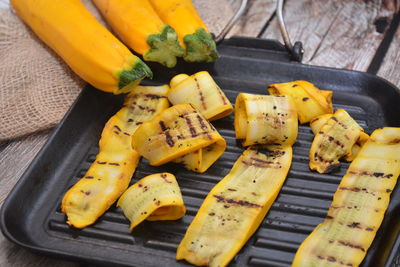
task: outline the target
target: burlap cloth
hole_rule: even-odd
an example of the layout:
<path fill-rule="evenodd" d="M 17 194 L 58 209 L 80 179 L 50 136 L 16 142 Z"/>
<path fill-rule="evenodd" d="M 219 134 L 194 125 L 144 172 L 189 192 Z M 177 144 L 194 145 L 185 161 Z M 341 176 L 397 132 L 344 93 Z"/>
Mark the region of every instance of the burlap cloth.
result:
<path fill-rule="evenodd" d="M 0 137 L 0 141 L 11 139 L 53 127 L 59 122 L 85 85 L 85 82 L 72 72 L 68 66 L 51 50 L 35 36 L 33 32 L 9 9 L 0 9 Z M 218 34 L 232 15 L 232 9 L 226 0 L 195 0 L 194 2 L 200 14 L 212 32 Z M 89 0 L 84 2 L 99 21 L 106 25 Z"/>

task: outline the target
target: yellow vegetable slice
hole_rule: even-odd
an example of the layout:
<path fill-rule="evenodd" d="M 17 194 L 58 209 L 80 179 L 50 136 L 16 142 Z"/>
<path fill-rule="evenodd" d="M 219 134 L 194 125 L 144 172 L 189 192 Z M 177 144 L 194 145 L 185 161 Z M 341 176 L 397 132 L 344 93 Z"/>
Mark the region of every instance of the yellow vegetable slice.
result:
<path fill-rule="evenodd" d="M 388 127 L 374 131 L 370 138 L 366 143 L 350 166 L 337 189 L 325 220 L 308 236 L 298 249 L 293 262 L 293 266 L 303 266 L 307 267 L 318 266 L 358 266 L 364 258 L 381 224 L 390 200 L 390 195 L 396 184 L 400 171 L 400 128 L 392 128 Z"/>
<path fill-rule="evenodd" d="M 209 120 L 214 120 L 222 118 L 232 113 L 233 108 L 230 102 L 222 91 L 207 71 L 202 71 L 190 76 L 183 74 L 176 75 L 171 81 L 170 84 L 171 89 L 168 94 L 168 98 L 171 103 L 174 104 L 190 103 L 203 114 L 204 117 Z"/>
<path fill-rule="evenodd" d="M 284 147 L 278 146 L 251 146 L 240 156 L 229 173 L 210 191 L 188 229 L 177 250 L 176 260 L 182 259 L 199 266 L 226 266 L 257 229 L 277 196 L 286 178 L 292 159 L 292 149 L 289 145 Z"/>
<path fill-rule="evenodd" d="M 338 166 L 340 166 L 339 159 L 347 155 L 351 157 L 352 148 L 359 138 L 363 130 L 351 116 L 343 109 L 340 109 L 335 112 L 333 116 L 327 120 L 327 122 L 323 125 L 315 136 L 310 149 L 310 169 L 318 171 L 320 173 L 326 173 L 330 172 Z"/>
<path fill-rule="evenodd" d="M 144 177 L 125 191 L 120 198 L 117 204 L 122 209 L 124 214 L 131 221 L 130 230 L 131 230 L 143 221 L 146 220 L 152 221 L 163 220 L 176 220 L 184 216 L 186 211 L 179 186 L 174 175 L 169 173 L 157 173 Z"/>
<path fill-rule="evenodd" d="M 256 144 L 273 144 L 292 145 L 296 140 L 298 132 L 298 125 L 296 109 L 294 104 L 290 96 L 284 96 L 256 95 L 244 93 L 240 93 L 237 97 L 235 105 L 235 115 L 234 122 L 236 139 L 243 139 L 242 144 L 245 146 Z"/>
<path fill-rule="evenodd" d="M 149 160 L 151 165 L 156 166 L 175 160 L 190 153 L 195 152 L 201 149 L 202 165 L 197 171 L 204 171 L 222 155 L 226 147 L 226 142 L 209 122 L 194 107 L 189 104 L 179 104 L 171 107 L 165 110 L 151 120 L 142 124 L 133 135 L 132 140 L 132 147 L 136 150 L 144 157 Z"/>
<path fill-rule="evenodd" d="M 344 156 L 345 161 L 351 162 L 356 156 L 365 142 L 369 139 L 369 135 L 364 132 L 361 132 L 359 137 L 356 143 L 352 146 L 351 151 L 350 153 Z M 329 119 L 334 115 L 332 114 L 325 114 L 317 117 L 310 121 L 310 125 L 311 129 L 315 135 L 317 134 L 322 127 L 322 126 L 326 124 Z"/>
<path fill-rule="evenodd" d="M 108 120 L 104 128 L 99 143 L 99 152 L 94 161 L 82 179 L 81 179 L 70 189 L 65 194 L 62 201 L 62 212 L 66 214 L 68 218 L 67 223 L 77 228 L 83 228 L 95 222 L 118 198 L 125 190 L 128 186 L 140 158 L 139 154 L 131 148 L 131 136 L 141 123 L 150 119 L 169 106 L 168 101 L 166 97 L 169 87 L 165 86 L 149 87 L 139 86 L 125 97 L 124 107 Z"/>
<path fill-rule="evenodd" d="M 269 85 L 268 90 L 271 95 L 290 95 L 293 99 L 297 108 L 298 116 L 300 123 L 303 124 L 308 122 L 320 115 L 328 113 L 333 113 L 332 100 L 332 91 L 321 90 L 316 87 L 311 83 L 306 81 L 293 81 L 295 82 L 281 83 L 273 84 Z"/>

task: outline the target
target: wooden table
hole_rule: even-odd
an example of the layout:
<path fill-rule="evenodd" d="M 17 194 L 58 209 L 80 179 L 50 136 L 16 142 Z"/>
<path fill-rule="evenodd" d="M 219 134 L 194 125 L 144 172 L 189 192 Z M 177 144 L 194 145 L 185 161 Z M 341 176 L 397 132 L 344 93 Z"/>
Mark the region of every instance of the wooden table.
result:
<path fill-rule="evenodd" d="M 395 0 L 373 0 L 369 1 L 353 0 L 332 1 L 328 0 L 286 0 L 284 14 L 288 30 L 292 41 L 303 41 L 305 52 L 303 63 L 324 66 L 364 71 L 376 74 L 390 81 L 400 88 L 400 50 L 399 3 Z M 0 144 L 0 207 L 10 191 L 48 138 L 51 131 L 46 131 L 15 140 L 8 141 Z M 275 1 L 269 0 L 249 0 L 249 5 L 244 15 L 240 21 L 231 31 L 228 36 L 237 35 L 276 39 L 281 40 L 275 13 Z M 62 261 L 36 255 L 8 241 L 0 233 L 0 266 L 78 266 L 77 263 Z M 218 3 L 218 7 L 223 13 L 217 12 L 213 15 L 201 13 L 204 17 L 208 15 L 206 22 L 217 32 L 220 28 L 220 22 L 226 19 L 227 7 Z"/>

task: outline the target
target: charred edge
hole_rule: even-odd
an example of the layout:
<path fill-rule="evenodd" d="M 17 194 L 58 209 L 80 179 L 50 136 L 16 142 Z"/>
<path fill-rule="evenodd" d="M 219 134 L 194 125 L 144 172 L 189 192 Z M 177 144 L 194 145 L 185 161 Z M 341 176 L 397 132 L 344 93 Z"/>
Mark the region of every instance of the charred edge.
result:
<path fill-rule="evenodd" d="M 357 187 L 339 187 L 340 190 L 346 190 L 355 192 L 359 192 L 363 189 L 361 189 Z"/>
<path fill-rule="evenodd" d="M 86 191 L 80 190 L 80 192 L 88 196 L 89 195 L 92 193 L 90 191 Z"/>
<path fill-rule="evenodd" d="M 325 167 L 324 173 L 329 173 L 339 168 L 340 167 L 340 163 L 335 163 L 337 164 L 333 164 L 329 165 L 326 169 Z"/>
<path fill-rule="evenodd" d="M 218 86 L 218 90 L 217 90 L 223 103 L 223 105 L 227 105 L 227 101 L 225 96 L 223 95 L 222 91 Z"/>
<path fill-rule="evenodd" d="M 240 200 L 229 199 L 222 196 L 217 195 L 213 195 L 217 200 L 217 202 L 221 202 L 230 204 L 235 205 L 247 207 L 252 208 L 262 208 L 262 206 L 260 205 L 249 202 L 248 201 Z"/>
<path fill-rule="evenodd" d="M 126 132 L 123 132 L 124 135 L 129 136 L 130 136 L 130 134 Z"/>
<path fill-rule="evenodd" d="M 232 188 L 228 188 L 227 190 L 232 191 L 237 191 L 237 190 Z"/>
<path fill-rule="evenodd" d="M 248 166 L 252 167 L 250 166 L 261 168 L 272 168 L 271 164 L 262 163 L 258 163 L 253 161 L 249 161 L 243 160 L 241 162 L 247 166 Z"/>
<path fill-rule="evenodd" d="M 93 179 L 95 177 L 91 176 L 86 176 L 83 178 L 89 179 Z"/>
<path fill-rule="evenodd" d="M 130 118 L 130 120 L 129 118 L 127 122 L 129 123 L 134 121 L 134 120 Z"/>
<path fill-rule="evenodd" d="M 140 125 L 144 123 L 143 122 L 136 122 L 136 125 Z"/>
<path fill-rule="evenodd" d="M 393 177 L 393 174 L 387 174 L 380 172 L 378 172 L 370 173 L 366 171 L 358 171 L 360 172 L 354 171 L 349 171 L 350 175 L 351 174 L 363 176 L 368 176 L 378 178 L 386 178 L 391 179 L 389 178 Z"/>
<path fill-rule="evenodd" d="M 192 137 L 196 137 L 197 135 L 196 129 L 194 128 L 190 119 L 191 118 L 185 117 L 186 124 L 188 125 L 190 132 Z"/>
<path fill-rule="evenodd" d="M 106 161 L 102 162 L 100 161 L 96 161 L 97 164 L 103 165 L 107 163 Z"/>
<path fill-rule="evenodd" d="M 197 115 L 197 118 L 201 127 L 202 130 L 206 131 L 208 128 L 206 124 L 204 122 L 203 118 L 199 115 Z"/>
<path fill-rule="evenodd" d="M 108 163 L 108 165 L 119 166 L 121 165 L 118 163 Z"/>
<path fill-rule="evenodd" d="M 122 131 L 120 127 L 116 125 L 114 125 L 114 129 L 115 127 L 118 131 Z"/>
<path fill-rule="evenodd" d="M 160 175 L 160 176 L 164 181 L 168 183 L 172 183 L 172 181 L 170 181 L 167 179 L 167 175 L 163 173 L 163 174 Z"/>
<path fill-rule="evenodd" d="M 196 83 L 196 87 L 198 90 L 199 94 L 203 109 L 207 109 L 207 108 L 204 97 L 203 93 L 198 82 L 197 78 L 194 78 L 194 80 Z"/>
<path fill-rule="evenodd" d="M 308 101 L 310 98 L 309 97 L 305 97 L 301 100 L 304 102 Z"/>
<path fill-rule="evenodd" d="M 362 246 L 358 245 L 355 245 L 349 242 L 339 241 L 338 242 L 339 244 L 345 246 L 352 248 L 361 250 L 361 251 L 365 252 L 365 250 Z"/>
<path fill-rule="evenodd" d="M 346 225 L 350 228 L 354 228 L 361 229 L 360 224 L 359 222 L 353 222 L 353 223 Z"/>
<path fill-rule="evenodd" d="M 400 139 L 399 138 L 395 138 L 397 139 L 394 139 L 387 143 L 390 144 L 396 144 L 400 143 Z"/>
<path fill-rule="evenodd" d="M 154 94 L 145 94 L 144 96 L 151 99 L 157 99 L 166 98 L 168 97 Z"/>
<path fill-rule="evenodd" d="M 277 150 L 274 151 L 270 150 L 261 148 L 263 147 L 254 146 L 250 149 L 256 151 L 256 154 L 262 154 L 268 157 L 277 158 L 282 156 L 285 155 L 285 151 L 281 151 Z"/>
<path fill-rule="evenodd" d="M 156 110 L 152 108 L 146 107 L 148 106 L 144 107 L 142 105 L 138 105 L 138 108 L 142 110 L 145 110 L 151 113 L 154 113 Z"/>
<path fill-rule="evenodd" d="M 327 135 L 329 141 L 335 143 L 338 147 L 339 145 L 342 149 L 344 148 L 344 144 L 342 143 L 334 137 L 329 135 Z"/>
<path fill-rule="evenodd" d="M 172 137 L 167 130 L 167 126 L 166 128 L 164 121 L 159 121 L 159 124 L 166 138 L 166 141 L 169 146 L 172 147 L 174 146 L 174 142 L 172 138 Z"/>
<path fill-rule="evenodd" d="M 331 220 L 335 218 L 329 215 L 327 215 L 326 218 L 327 220 Z"/>
<path fill-rule="evenodd" d="M 279 166 L 279 162 L 268 161 L 252 157 L 250 159 L 260 163 L 267 164 L 278 164 Z"/>
<path fill-rule="evenodd" d="M 326 259 L 330 262 L 336 262 L 336 258 L 331 256 L 328 256 Z"/>

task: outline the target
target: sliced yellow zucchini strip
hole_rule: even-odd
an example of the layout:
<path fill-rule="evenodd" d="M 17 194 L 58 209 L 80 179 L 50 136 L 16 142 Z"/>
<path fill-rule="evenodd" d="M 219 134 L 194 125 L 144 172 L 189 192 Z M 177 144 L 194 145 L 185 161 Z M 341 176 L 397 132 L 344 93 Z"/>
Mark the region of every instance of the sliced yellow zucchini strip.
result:
<path fill-rule="evenodd" d="M 256 95 L 244 93 L 240 93 L 237 97 L 235 105 L 235 115 L 234 122 L 236 138 L 243 139 L 242 144 L 245 146 L 256 144 L 273 144 L 292 145 L 296 140 L 298 132 L 298 125 L 296 109 L 293 101 L 290 96 L 284 96 Z"/>
<path fill-rule="evenodd" d="M 370 138 L 362 148 L 344 176 L 334 196 L 326 218 L 304 241 L 299 248 L 294 259 L 293 266 L 304 266 L 308 267 L 317 266 L 358 266 L 365 256 L 381 224 L 390 200 L 390 195 L 396 184 L 400 171 L 400 128 L 388 128 L 375 130 Z"/>
<path fill-rule="evenodd" d="M 95 222 L 118 198 L 127 188 L 140 158 L 139 154 L 131 148 L 131 136 L 141 123 L 148 120 L 169 106 L 169 103 L 166 96 L 169 88 L 166 84 L 165 86 L 149 87 L 139 86 L 129 93 L 125 98 L 124 107 L 108 120 L 103 130 L 99 144 L 99 152 L 94 161 L 82 179 L 81 179 L 70 189 L 65 194 L 62 201 L 62 212 L 66 214 L 68 218 L 67 223 L 77 228 L 83 228 Z"/>
<path fill-rule="evenodd" d="M 359 137 L 356 142 L 352 147 L 350 153 L 344 156 L 344 159 L 349 162 L 351 162 L 356 156 L 360 150 L 363 144 L 368 140 L 369 136 L 369 135 L 364 132 L 361 132 Z M 311 129 L 315 135 L 319 132 L 323 125 L 325 125 L 328 121 L 333 115 L 334 114 L 325 114 L 317 117 L 310 121 L 310 125 Z"/>
<path fill-rule="evenodd" d="M 310 121 L 316 117 L 323 114 L 329 113 L 333 113 L 332 100 L 332 91 L 327 91 L 321 90 L 316 87 L 311 83 L 306 81 L 296 81 L 292 82 L 273 84 L 269 85 L 268 90 L 271 95 L 290 95 L 293 99 L 295 103 L 297 109 L 298 115 L 299 120 L 301 124 L 306 123 Z"/>
<path fill-rule="evenodd" d="M 215 120 L 227 116 L 233 112 L 233 108 L 230 102 L 222 91 L 207 71 L 202 71 L 190 76 L 183 74 L 176 75 L 171 81 L 170 84 L 171 89 L 168 94 L 168 98 L 172 104 L 190 103 L 203 114 L 204 117 L 209 120 Z"/>
<path fill-rule="evenodd" d="M 210 191 L 192 222 L 188 228 L 185 235 L 178 248 L 176 258 L 179 260 L 183 259 L 198 266 L 226 266 L 252 235 L 261 223 L 278 194 L 286 178 L 292 159 L 292 148 L 288 146 L 251 146 L 240 156 L 229 173 Z"/>
<path fill-rule="evenodd" d="M 157 173 L 144 177 L 125 191 L 120 198 L 117 204 L 122 209 L 124 214 L 131 221 L 130 230 L 131 230 L 146 219 L 150 221 L 165 220 L 176 220 L 184 216 L 186 211 L 179 186 L 174 175 L 169 173 Z"/>
<path fill-rule="evenodd" d="M 142 124 L 137 130 L 132 138 L 132 147 L 136 150 L 144 157 L 149 160 L 151 165 L 156 166 L 175 160 L 190 153 L 195 152 L 202 148 L 201 156 L 202 160 L 199 164 L 203 165 L 197 171 L 204 171 L 222 155 L 226 147 L 226 142 L 211 124 L 190 104 L 179 104 L 167 109 L 149 121 Z"/>
<path fill-rule="evenodd" d="M 323 125 L 315 136 L 310 149 L 310 169 L 318 171 L 320 173 L 326 173 L 330 172 L 338 166 L 340 166 L 339 159 L 346 156 L 351 156 L 352 148 L 359 138 L 363 130 L 351 116 L 343 109 L 340 109 L 335 112 L 333 116 L 327 120 L 327 122 Z"/>

